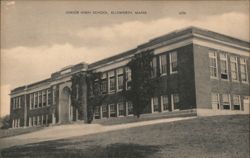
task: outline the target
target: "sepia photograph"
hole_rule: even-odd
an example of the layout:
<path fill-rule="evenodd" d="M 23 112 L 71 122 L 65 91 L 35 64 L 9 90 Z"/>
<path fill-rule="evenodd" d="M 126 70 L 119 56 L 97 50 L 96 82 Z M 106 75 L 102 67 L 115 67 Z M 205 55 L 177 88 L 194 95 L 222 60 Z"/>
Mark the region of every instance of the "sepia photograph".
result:
<path fill-rule="evenodd" d="M 116 1 L 64 0 L 1 0 L 0 51 L 0 158 L 144 158 L 250 158 L 250 27 L 250 0 L 210 1 L 197 0 L 181 1 L 120 0 Z"/>

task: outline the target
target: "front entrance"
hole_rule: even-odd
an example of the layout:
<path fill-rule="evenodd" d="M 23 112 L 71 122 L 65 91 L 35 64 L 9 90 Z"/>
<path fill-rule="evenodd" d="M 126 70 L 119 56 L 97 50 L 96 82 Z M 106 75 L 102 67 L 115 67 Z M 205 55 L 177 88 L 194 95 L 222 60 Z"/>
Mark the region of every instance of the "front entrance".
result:
<path fill-rule="evenodd" d="M 62 91 L 61 92 L 61 97 L 59 103 L 59 122 L 62 123 L 67 123 L 72 120 L 71 103 L 70 92 L 70 88 L 68 87 L 64 87 Z"/>

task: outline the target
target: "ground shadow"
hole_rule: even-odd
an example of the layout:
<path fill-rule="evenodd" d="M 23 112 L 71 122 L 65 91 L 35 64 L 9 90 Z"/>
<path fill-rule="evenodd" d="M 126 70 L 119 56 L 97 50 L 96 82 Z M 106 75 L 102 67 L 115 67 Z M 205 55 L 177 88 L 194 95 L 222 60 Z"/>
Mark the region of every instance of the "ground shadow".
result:
<path fill-rule="evenodd" d="M 35 157 L 42 158 L 44 157 L 49 158 L 55 157 L 66 158 L 74 158 L 78 157 L 91 158 L 142 158 L 149 157 L 160 150 L 159 146 L 146 145 L 132 144 L 118 143 L 106 145 L 93 145 L 98 143 L 97 142 L 93 143 L 94 142 L 66 142 L 61 140 L 59 141 L 50 141 L 41 143 L 25 145 L 21 146 L 8 148 L 1 151 L 1 157 L 6 158 L 31 158 Z M 91 143 L 92 145 L 86 145 Z"/>

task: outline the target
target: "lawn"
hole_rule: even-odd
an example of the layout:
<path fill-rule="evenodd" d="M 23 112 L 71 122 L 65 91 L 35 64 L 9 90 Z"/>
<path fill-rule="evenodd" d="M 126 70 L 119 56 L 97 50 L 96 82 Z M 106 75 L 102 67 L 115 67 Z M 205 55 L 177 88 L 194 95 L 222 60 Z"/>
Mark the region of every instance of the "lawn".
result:
<path fill-rule="evenodd" d="M 249 158 L 249 115 L 242 115 L 240 116 L 226 116 L 206 117 L 170 123 L 165 123 L 140 127 L 104 133 L 58 140 L 50 141 L 7 148 L 1 151 L 1 156 L 14 158 L 19 157 L 46 157 L 50 158 L 54 157 L 67 158 L 76 158 L 80 157 L 87 158 L 155 158 L 190 158 Z"/>

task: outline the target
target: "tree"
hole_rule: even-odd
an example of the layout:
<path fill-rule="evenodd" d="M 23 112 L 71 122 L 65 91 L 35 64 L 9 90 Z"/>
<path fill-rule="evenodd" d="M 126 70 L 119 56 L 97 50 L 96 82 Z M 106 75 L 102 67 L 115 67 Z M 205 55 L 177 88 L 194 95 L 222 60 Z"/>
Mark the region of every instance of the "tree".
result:
<path fill-rule="evenodd" d="M 11 127 L 11 122 L 10 117 L 11 116 L 7 115 L 2 118 L 1 119 L 1 125 L 2 123 L 1 128 L 3 129 L 7 129 Z"/>
<path fill-rule="evenodd" d="M 102 105 L 103 99 L 104 101 L 104 96 L 102 95 L 101 88 L 101 74 L 102 73 L 98 72 L 89 71 L 87 74 L 86 83 L 87 81 L 87 99 L 88 105 L 87 109 L 88 117 L 88 123 L 91 123 L 93 120 L 94 115 L 94 111 L 96 107 Z"/>
<path fill-rule="evenodd" d="M 150 103 L 150 99 L 155 88 L 155 87 L 152 81 L 152 69 L 153 71 L 151 64 L 153 58 L 153 54 L 152 51 L 148 50 L 140 53 L 139 54 L 135 54 L 133 58 L 127 65 L 131 70 L 131 77 L 132 79 L 131 84 L 131 88 L 129 91 L 125 92 L 125 97 L 133 103 L 133 106 L 134 114 L 139 118 L 148 104 Z"/>

